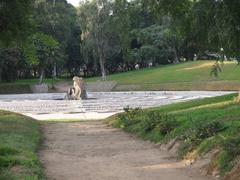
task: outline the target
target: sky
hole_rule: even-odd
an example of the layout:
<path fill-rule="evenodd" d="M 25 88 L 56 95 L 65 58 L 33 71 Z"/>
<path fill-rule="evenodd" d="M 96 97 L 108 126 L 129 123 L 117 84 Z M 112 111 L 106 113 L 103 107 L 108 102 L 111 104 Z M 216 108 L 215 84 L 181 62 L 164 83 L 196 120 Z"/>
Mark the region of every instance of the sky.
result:
<path fill-rule="evenodd" d="M 78 6 L 79 5 L 79 1 L 82 1 L 80 0 L 67 0 L 68 2 L 74 6 Z"/>

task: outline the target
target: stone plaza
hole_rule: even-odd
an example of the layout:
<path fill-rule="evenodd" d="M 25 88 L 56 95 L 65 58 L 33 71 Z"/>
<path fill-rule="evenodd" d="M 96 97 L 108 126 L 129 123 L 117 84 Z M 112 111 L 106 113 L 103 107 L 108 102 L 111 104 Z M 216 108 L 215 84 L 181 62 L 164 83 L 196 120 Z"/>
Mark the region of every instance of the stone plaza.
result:
<path fill-rule="evenodd" d="M 39 120 L 68 119 L 91 120 L 103 119 L 120 112 L 123 112 L 123 109 L 128 107 L 131 108 L 142 108 L 157 107 L 163 105 L 179 102 L 208 97 L 213 97 L 231 93 L 233 92 L 207 91 L 140 91 L 136 91 L 132 92 L 128 91 L 129 92 L 88 92 L 88 99 L 84 100 L 64 100 L 65 93 L 52 93 L 30 94 L 22 94 L 4 95 L 0 95 L 0 109 L 7 110 L 23 114 L 34 118 Z"/>

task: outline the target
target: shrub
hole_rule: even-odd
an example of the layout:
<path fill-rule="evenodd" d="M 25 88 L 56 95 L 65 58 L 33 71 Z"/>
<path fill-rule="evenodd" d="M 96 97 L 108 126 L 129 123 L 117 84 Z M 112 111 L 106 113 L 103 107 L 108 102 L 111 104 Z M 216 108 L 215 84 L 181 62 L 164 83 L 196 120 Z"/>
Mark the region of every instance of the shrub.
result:
<path fill-rule="evenodd" d="M 184 135 L 180 138 L 183 142 L 180 146 L 178 150 L 178 157 L 182 158 L 186 153 L 191 151 L 204 140 L 215 135 L 220 132 L 224 130 L 225 130 L 226 127 L 223 122 L 219 121 L 215 121 L 207 122 L 207 120 L 203 120 L 205 121 L 193 122 L 193 123 L 190 129 L 188 129 Z"/>
<path fill-rule="evenodd" d="M 191 127 L 182 137 L 183 140 L 189 140 L 193 142 L 200 142 L 205 139 L 213 136 L 219 132 L 225 129 L 226 127 L 223 122 L 217 121 L 205 122 L 208 120 L 203 120 L 205 121 L 193 122 L 193 123 Z"/>
<path fill-rule="evenodd" d="M 158 131 L 161 135 L 165 135 L 169 133 L 171 131 L 176 128 L 178 123 L 173 115 L 163 114 L 159 112 L 145 112 L 138 108 L 136 109 L 128 109 L 124 111 L 127 113 L 121 114 L 118 117 L 119 126 L 125 129 L 137 131 L 142 134 L 150 133 L 153 130 Z M 131 127 L 134 126 L 136 127 Z"/>
<path fill-rule="evenodd" d="M 125 109 L 125 113 L 121 114 L 119 114 L 117 118 L 118 120 L 118 126 L 122 128 L 126 129 L 131 126 L 137 123 L 140 119 L 142 115 L 142 109 L 138 108 L 133 109 L 129 108 L 126 111 Z"/>
<path fill-rule="evenodd" d="M 233 137 L 224 141 L 223 144 L 223 148 L 227 153 L 233 157 L 238 157 L 236 156 L 240 155 L 240 135 L 236 136 L 238 137 Z"/>
<path fill-rule="evenodd" d="M 225 127 L 224 123 L 223 123 L 219 121 L 212 121 L 214 122 L 210 122 L 206 124 L 200 124 L 195 127 L 194 131 L 196 138 L 200 139 L 201 140 L 206 139 L 206 138 L 214 136 L 216 134 L 221 131 L 225 129 Z"/>

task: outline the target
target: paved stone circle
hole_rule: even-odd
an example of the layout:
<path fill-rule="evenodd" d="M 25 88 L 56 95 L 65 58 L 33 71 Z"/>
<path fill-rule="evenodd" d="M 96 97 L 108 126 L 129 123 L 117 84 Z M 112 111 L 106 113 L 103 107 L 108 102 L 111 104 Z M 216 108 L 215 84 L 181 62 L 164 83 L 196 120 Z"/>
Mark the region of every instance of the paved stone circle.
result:
<path fill-rule="evenodd" d="M 88 95 L 89 99 L 83 100 L 64 100 L 65 93 L 54 93 L 32 94 L 24 94 L 4 95 L 0 95 L 0 109 L 7 110 L 27 115 L 40 120 L 51 119 L 81 119 L 85 120 L 90 119 L 102 119 L 119 112 L 122 112 L 125 107 L 136 108 L 144 108 L 155 107 L 167 104 L 201 98 L 208 97 L 218 96 L 231 93 L 233 92 L 209 91 L 137 91 L 131 92 L 127 92 L 89 92 Z"/>

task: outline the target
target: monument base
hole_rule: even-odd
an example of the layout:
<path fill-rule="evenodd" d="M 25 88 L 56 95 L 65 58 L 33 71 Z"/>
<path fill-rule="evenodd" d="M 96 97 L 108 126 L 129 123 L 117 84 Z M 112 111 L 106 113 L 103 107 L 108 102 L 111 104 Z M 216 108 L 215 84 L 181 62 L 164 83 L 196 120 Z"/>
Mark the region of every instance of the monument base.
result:
<path fill-rule="evenodd" d="M 34 85 L 30 85 L 30 88 L 33 93 L 47 93 L 48 91 L 48 85 L 46 84 L 38 84 Z"/>

